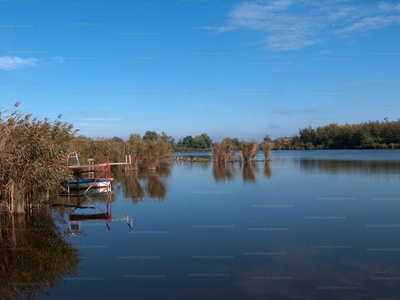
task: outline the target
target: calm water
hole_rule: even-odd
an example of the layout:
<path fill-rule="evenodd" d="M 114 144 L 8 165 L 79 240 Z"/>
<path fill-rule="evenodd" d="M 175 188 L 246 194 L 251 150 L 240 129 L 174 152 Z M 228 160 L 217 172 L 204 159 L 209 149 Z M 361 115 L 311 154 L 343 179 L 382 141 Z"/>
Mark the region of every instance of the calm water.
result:
<path fill-rule="evenodd" d="M 66 276 L 52 288 L 47 288 L 47 299 L 295 299 L 394 299 L 400 295 L 400 150 L 349 151 L 273 151 L 271 157 L 275 160 L 269 163 L 217 165 L 206 163 L 175 163 L 161 169 L 155 174 L 114 171 L 112 205 L 106 206 L 106 196 L 91 197 L 93 203 L 80 197 L 81 205 L 89 208 L 77 208 L 72 214 L 98 214 L 108 209 L 113 218 L 108 227 L 105 221 L 83 221 L 79 223 L 80 230 L 64 238 L 82 254 L 75 276 Z M 62 232 L 68 232 L 68 209 L 62 206 L 54 207 L 53 213 Z M 127 220 L 132 220 L 133 229 L 128 226 Z"/>

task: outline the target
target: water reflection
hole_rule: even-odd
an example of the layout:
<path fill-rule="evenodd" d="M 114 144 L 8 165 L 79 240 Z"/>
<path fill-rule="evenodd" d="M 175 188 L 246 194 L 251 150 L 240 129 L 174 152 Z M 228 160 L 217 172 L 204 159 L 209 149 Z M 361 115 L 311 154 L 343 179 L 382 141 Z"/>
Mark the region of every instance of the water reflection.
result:
<path fill-rule="evenodd" d="M 122 187 L 124 198 L 129 199 L 135 203 L 139 203 L 137 202 L 142 201 L 145 199 L 145 192 L 139 181 L 138 176 L 138 171 L 133 171 L 131 172 L 126 172 L 121 181 L 122 183 Z"/>
<path fill-rule="evenodd" d="M 397 163 L 353 162 L 351 167 L 347 162 L 319 162 L 296 160 L 292 158 L 279 158 L 272 162 L 243 165 L 237 163 L 220 165 L 212 163 L 212 179 L 209 168 L 205 171 L 193 163 L 180 163 L 173 166 L 168 192 L 165 185 L 167 170 L 160 173 L 143 170 L 136 172 L 123 172 L 116 188 L 127 189 L 131 186 L 137 199 L 164 197 L 168 205 L 138 205 L 132 210 L 139 226 L 131 235 L 107 234 L 107 240 L 114 249 L 104 250 L 86 248 L 85 267 L 101 277 L 107 272 L 107 286 L 114 286 L 107 295 L 103 282 L 89 287 L 96 298 L 123 297 L 128 289 L 134 290 L 138 299 L 159 298 L 179 299 L 183 292 L 189 299 L 305 299 L 395 299 L 400 292 L 398 266 L 400 262 L 398 207 L 400 200 L 397 196 L 398 180 L 359 180 L 366 176 L 399 175 Z M 346 174 L 347 170 L 356 174 L 343 180 L 319 180 L 301 172 L 314 172 L 318 176 L 326 174 Z M 70 241 L 100 245 L 105 243 L 103 234 L 91 234 L 89 238 L 81 237 Z M 133 204 L 124 201 L 120 192 L 115 204 L 119 211 L 130 209 Z M 110 260 L 110 264 L 98 271 L 98 258 L 109 258 L 110 254 L 118 259 Z M 70 295 L 80 297 L 80 287 Z M 228 181 L 224 189 L 218 181 Z M 182 287 L 170 290 L 171 285 Z M 92 226 L 93 231 L 101 229 Z"/>
<path fill-rule="evenodd" d="M 231 163 L 214 163 L 213 166 L 212 173 L 215 180 L 217 182 L 225 181 L 234 179 L 235 175 L 234 176 L 235 172 L 234 165 Z"/>
<path fill-rule="evenodd" d="M 371 161 L 359 160 L 355 161 L 349 160 L 322 160 L 300 159 L 294 159 L 295 163 L 299 164 L 301 171 L 313 174 L 317 172 L 319 173 L 333 175 L 343 174 L 366 175 L 383 176 L 381 177 L 393 176 L 399 176 L 400 168 L 400 162 L 396 161 L 377 161 L 379 160 Z"/>
<path fill-rule="evenodd" d="M 154 171 L 150 171 L 146 168 L 140 168 L 136 171 L 126 171 L 121 178 L 122 188 L 123 194 L 125 199 L 129 199 L 135 204 L 141 201 L 146 200 L 146 196 L 152 199 L 163 200 L 167 193 L 167 188 L 165 178 L 171 176 L 171 166 L 168 164 L 162 164 Z"/>
<path fill-rule="evenodd" d="M 242 174 L 243 180 L 244 182 L 248 181 L 252 182 L 256 182 L 256 174 L 258 173 L 258 169 L 255 163 L 249 162 L 248 163 L 240 164 L 241 167 L 243 167 Z"/>
<path fill-rule="evenodd" d="M 7 299 L 31 298 L 41 295 L 48 294 L 46 287 L 54 287 L 62 281 L 63 277 L 76 275 L 80 256 L 79 251 L 64 241 L 59 232 L 58 228 L 53 220 L 49 209 L 42 208 L 41 212 L 36 212 L 24 216 L 0 215 L 0 295 Z"/>
<path fill-rule="evenodd" d="M 270 164 L 270 162 L 265 162 L 264 167 L 264 174 L 269 180 L 272 176 L 272 170 Z"/>
<path fill-rule="evenodd" d="M 153 174 L 149 174 L 147 183 L 146 188 L 146 190 L 150 198 L 154 198 L 159 200 L 163 200 L 167 192 L 167 190 L 166 186 L 159 178 L 158 174 L 155 171 Z"/>
<path fill-rule="evenodd" d="M 266 252 L 245 252 L 248 264 L 244 266 L 226 266 L 222 269 L 214 272 L 232 273 L 238 279 L 237 284 L 244 293 L 249 297 L 257 299 L 292 299 L 303 299 L 306 294 L 308 299 L 392 299 L 391 296 L 398 294 L 400 288 L 396 282 L 399 278 L 396 268 L 389 262 L 384 262 L 380 259 L 371 260 L 366 253 L 365 248 L 356 250 L 353 248 L 336 250 L 332 249 L 313 249 L 306 245 L 296 244 L 285 247 L 271 247 L 268 255 L 258 255 Z M 259 262 L 268 259 L 268 267 Z"/>
<path fill-rule="evenodd" d="M 235 163 L 229 163 L 225 164 L 221 163 L 214 163 L 212 171 L 213 177 L 216 182 L 224 182 L 228 180 L 233 180 L 236 174 L 235 169 Z M 257 175 L 259 171 L 257 163 L 251 162 L 245 163 L 237 163 L 240 171 L 241 171 L 242 175 L 243 182 L 257 182 Z M 273 174 L 270 162 L 265 162 L 264 166 L 264 170 L 263 172 L 266 178 L 270 179 Z"/>

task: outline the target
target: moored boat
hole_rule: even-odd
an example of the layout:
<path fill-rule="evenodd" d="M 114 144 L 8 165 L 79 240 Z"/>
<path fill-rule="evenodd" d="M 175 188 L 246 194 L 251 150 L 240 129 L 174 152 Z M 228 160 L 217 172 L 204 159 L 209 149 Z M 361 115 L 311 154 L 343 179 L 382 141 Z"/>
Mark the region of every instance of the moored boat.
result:
<path fill-rule="evenodd" d="M 100 178 L 96 180 L 96 178 L 81 178 L 77 179 L 65 180 L 60 182 L 63 187 L 67 189 L 78 189 L 86 189 L 90 187 L 95 188 L 105 188 L 110 186 L 110 181 L 104 178 Z"/>

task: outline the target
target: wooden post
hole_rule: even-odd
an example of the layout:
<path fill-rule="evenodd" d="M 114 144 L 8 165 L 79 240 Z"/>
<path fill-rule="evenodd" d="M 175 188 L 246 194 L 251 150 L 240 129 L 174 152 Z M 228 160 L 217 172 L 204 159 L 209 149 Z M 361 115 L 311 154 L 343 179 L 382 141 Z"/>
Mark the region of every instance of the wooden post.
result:
<path fill-rule="evenodd" d="M 9 186 L 10 194 L 10 213 L 13 214 L 14 212 L 14 182 L 11 178 L 9 182 L 10 184 L 10 188 Z"/>

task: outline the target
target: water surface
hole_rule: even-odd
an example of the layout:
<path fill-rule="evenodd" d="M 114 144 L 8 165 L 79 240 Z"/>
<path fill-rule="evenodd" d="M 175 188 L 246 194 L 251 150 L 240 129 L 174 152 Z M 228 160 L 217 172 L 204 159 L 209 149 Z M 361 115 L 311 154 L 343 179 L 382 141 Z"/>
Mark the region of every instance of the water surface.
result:
<path fill-rule="evenodd" d="M 79 234 L 70 234 L 67 240 L 81 252 L 81 259 L 76 276 L 64 276 L 63 282 L 48 290 L 51 299 L 99 299 L 225 299 L 395 299 L 400 293 L 400 223 L 399 216 L 400 150 L 348 150 L 344 151 L 275 151 L 271 153 L 272 162 L 247 164 L 175 163 L 164 167 L 155 173 L 114 171 L 113 195 L 108 209 L 106 197 L 100 196 L 82 204 L 92 208 L 81 209 L 86 213 L 97 213 L 100 207 L 104 212 L 111 207 L 112 221 L 81 221 Z M 58 209 L 58 225 L 68 232 L 68 209 Z M 133 229 L 126 222 L 132 218 Z"/>

